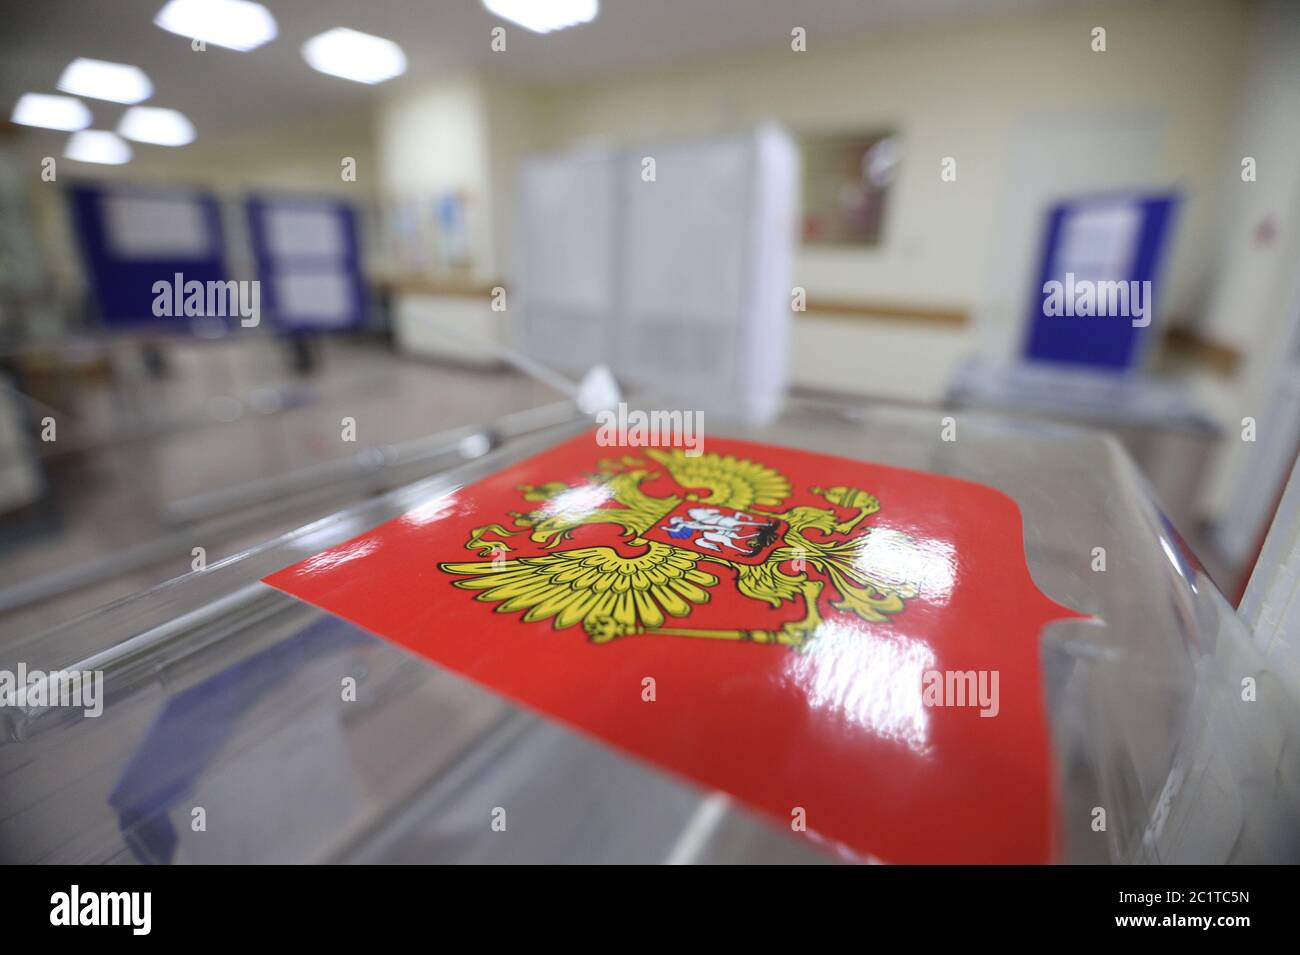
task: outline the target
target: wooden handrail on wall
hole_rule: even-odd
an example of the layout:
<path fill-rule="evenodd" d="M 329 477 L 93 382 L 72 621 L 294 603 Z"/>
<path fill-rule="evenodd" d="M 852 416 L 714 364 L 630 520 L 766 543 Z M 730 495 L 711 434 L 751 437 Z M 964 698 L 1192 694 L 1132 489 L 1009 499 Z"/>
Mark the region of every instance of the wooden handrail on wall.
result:
<path fill-rule="evenodd" d="M 407 275 L 377 275 L 372 278 L 372 284 L 388 292 L 454 297 L 491 299 L 495 288 L 504 287 L 504 283 L 499 281 L 478 281 L 453 277 L 437 277 L 418 274 Z"/>
<path fill-rule="evenodd" d="M 970 321 L 969 311 L 957 308 L 935 308 L 887 304 L 876 302 L 851 302 L 821 299 L 808 299 L 805 312 L 796 313 L 796 317 L 807 317 L 815 313 L 818 317 L 917 322 L 956 328 L 966 325 Z M 1205 336 L 1174 317 L 1166 317 L 1167 328 L 1161 342 L 1161 349 L 1165 357 L 1189 362 L 1203 367 L 1222 377 L 1233 377 L 1241 365 L 1242 355 L 1238 349 Z"/>
<path fill-rule="evenodd" d="M 968 324 L 970 317 L 968 310 L 957 308 L 941 308 L 868 301 L 848 301 L 828 299 L 810 298 L 807 302 L 805 311 L 796 313 L 796 317 L 807 317 L 814 313 L 821 317 L 917 322 L 952 327 L 960 327 Z"/>
<path fill-rule="evenodd" d="M 1165 357 L 1184 360 L 1207 367 L 1221 377 L 1229 378 L 1234 376 L 1242 363 L 1242 355 L 1238 349 L 1204 336 L 1194 329 L 1179 324 L 1167 329 L 1162 342 Z"/>
<path fill-rule="evenodd" d="M 960 328 L 970 324 L 970 311 L 957 307 L 936 307 L 894 304 L 880 301 L 808 298 L 805 311 L 795 312 L 796 319 L 819 318 L 917 323 L 937 327 Z M 1234 376 L 1243 358 L 1237 349 L 1205 337 L 1182 323 L 1176 323 L 1165 332 L 1161 345 L 1166 356 L 1199 364 L 1224 377 Z M 440 296 L 490 299 L 495 288 L 505 286 L 501 281 L 476 281 L 420 275 L 387 275 L 375 277 L 374 284 L 388 291 Z"/>
<path fill-rule="evenodd" d="M 871 301 L 848 301 L 817 298 L 808 300 L 805 312 L 796 313 L 796 317 L 816 312 L 821 317 L 921 322 L 952 327 L 963 326 L 969 322 L 969 314 L 965 309 L 901 305 Z M 491 297 L 494 288 L 505 286 L 502 281 L 473 281 L 418 275 L 382 275 L 374 278 L 374 284 L 389 291 L 455 297 Z"/>

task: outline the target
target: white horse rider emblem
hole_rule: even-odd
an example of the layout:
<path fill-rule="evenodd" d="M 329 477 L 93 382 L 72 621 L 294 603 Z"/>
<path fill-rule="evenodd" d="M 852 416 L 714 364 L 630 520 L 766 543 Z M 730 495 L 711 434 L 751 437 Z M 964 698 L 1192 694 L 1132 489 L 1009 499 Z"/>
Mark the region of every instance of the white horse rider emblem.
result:
<path fill-rule="evenodd" d="M 758 518 L 740 511 L 725 513 L 715 507 L 693 507 L 688 509 L 687 516 L 674 515 L 660 527 L 672 538 L 690 541 L 698 548 L 720 553 L 725 548 L 751 556 L 761 551 L 774 540 L 777 524 L 774 520 Z"/>

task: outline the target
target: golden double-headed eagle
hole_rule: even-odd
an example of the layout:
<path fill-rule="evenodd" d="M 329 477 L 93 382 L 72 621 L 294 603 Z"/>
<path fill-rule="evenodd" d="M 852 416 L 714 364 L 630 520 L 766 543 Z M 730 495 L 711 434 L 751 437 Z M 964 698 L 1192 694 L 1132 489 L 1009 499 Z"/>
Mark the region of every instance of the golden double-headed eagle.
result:
<path fill-rule="evenodd" d="M 871 530 L 862 522 L 881 508 L 874 495 L 854 487 L 809 488 L 812 493 L 839 509 L 802 505 L 783 507 L 793 491 L 789 480 L 777 471 L 754 461 L 709 452 L 692 458 L 679 449 L 646 449 L 644 456 L 602 460 L 585 483 L 574 487 L 561 482 L 519 487 L 523 500 L 538 504 L 531 512 L 509 512 L 515 530 L 493 523 L 475 528 L 464 546 L 489 560 L 439 563 L 440 570 L 460 578 L 454 586 L 478 592 L 476 600 L 497 604 L 497 613 L 522 613 L 524 623 L 549 621 L 559 630 L 581 623 L 593 643 L 646 633 L 776 644 L 796 648 L 806 645 L 823 621 L 821 602 L 869 622 L 883 622 L 904 610 L 905 601 L 918 593 L 915 582 L 889 580 L 861 559 Z M 780 521 L 786 530 L 762 563 L 748 563 L 643 537 L 685 501 Z M 728 570 L 739 593 L 775 608 L 802 601 L 804 615 L 775 629 L 705 629 L 665 625 L 689 617 L 694 606 L 706 604 L 721 578 L 705 566 Z M 624 547 L 598 546 L 560 548 L 579 526 L 610 523 L 621 527 Z M 514 549 L 507 539 L 523 533 L 548 552 L 538 556 L 504 557 Z M 665 470 L 684 493 L 659 497 L 644 493 L 642 486 L 661 477 Z"/>

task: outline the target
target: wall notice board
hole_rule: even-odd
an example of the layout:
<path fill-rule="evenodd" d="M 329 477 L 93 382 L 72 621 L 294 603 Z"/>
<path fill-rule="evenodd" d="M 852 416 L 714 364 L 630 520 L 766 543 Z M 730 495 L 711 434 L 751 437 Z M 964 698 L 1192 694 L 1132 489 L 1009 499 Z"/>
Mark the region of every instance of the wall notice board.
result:
<path fill-rule="evenodd" d="M 248 222 L 257 271 L 262 284 L 262 306 L 280 328 L 293 331 L 349 329 L 364 325 L 366 312 L 356 212 L 349 204 L 338 200 L 293 196 L 260 196 L 247 201 Z"/>
<path fill-rule="evenodd" d="M 1061 363 L 1121 371 L 1136 369 L 1156 334 L 1161 303 L 1159 274 L 1172 235 L 1178 197 L 1172 194 L 1148 195 L 1121 194 L 1092 196 L 1060 202 L 1048 211 L 1037 282 L 1032 294 L 1022 357 L 1030 361 Z M 1116 314 L 1096 314 L 1104 309 L 1095 304 L 1090 315 L 1086 296 L 1104 287 L 1100 283 L 1126 283 L 1135 296 Z M 1146 315 L 1136 313 L 1139 302 Z M 1060 313 L 1063 299 L 1067 314 Z"/>
<path fill-rule="evenodd" d="M 100 322 L 111 329 L 153 325 L 169 325 L 188 332 L 189 322 L 169 316 L 161 317 L 154 315 L 155 282 L 174 283 L 178 274 L 184 281 L 217 282 L 227 279 L 220 211 L 216 197 L 203 191 L 131 185 L 81 184 L 68 189 L 71 216 L 95 312 Z"/>

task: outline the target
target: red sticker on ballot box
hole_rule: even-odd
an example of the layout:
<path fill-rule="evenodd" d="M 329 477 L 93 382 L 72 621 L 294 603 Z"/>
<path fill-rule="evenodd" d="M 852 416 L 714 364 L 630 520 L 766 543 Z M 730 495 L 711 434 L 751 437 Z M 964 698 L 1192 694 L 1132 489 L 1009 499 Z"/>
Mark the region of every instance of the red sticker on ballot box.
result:
<path fill-rule="evenodd" d="M 598 446 L 594 434 L 571 440 L 266 578 L 272 585 L 410 649 L 516 701 L 707 787 L 723 790 L 795 833 L 805 829 L 860 856 L 890 862 L 1042 862 L 1051 859 L 1054 823 L 1049 739 L 1039 661 L 1040 632 L 1051 619 L 1078 616 L 1040 593 L 1026 567 L 1019 510 L 1011 497 L 973 482 L 789 449 L 715 438 L 697 457 L 677 448 L 612 450 Z"/>

